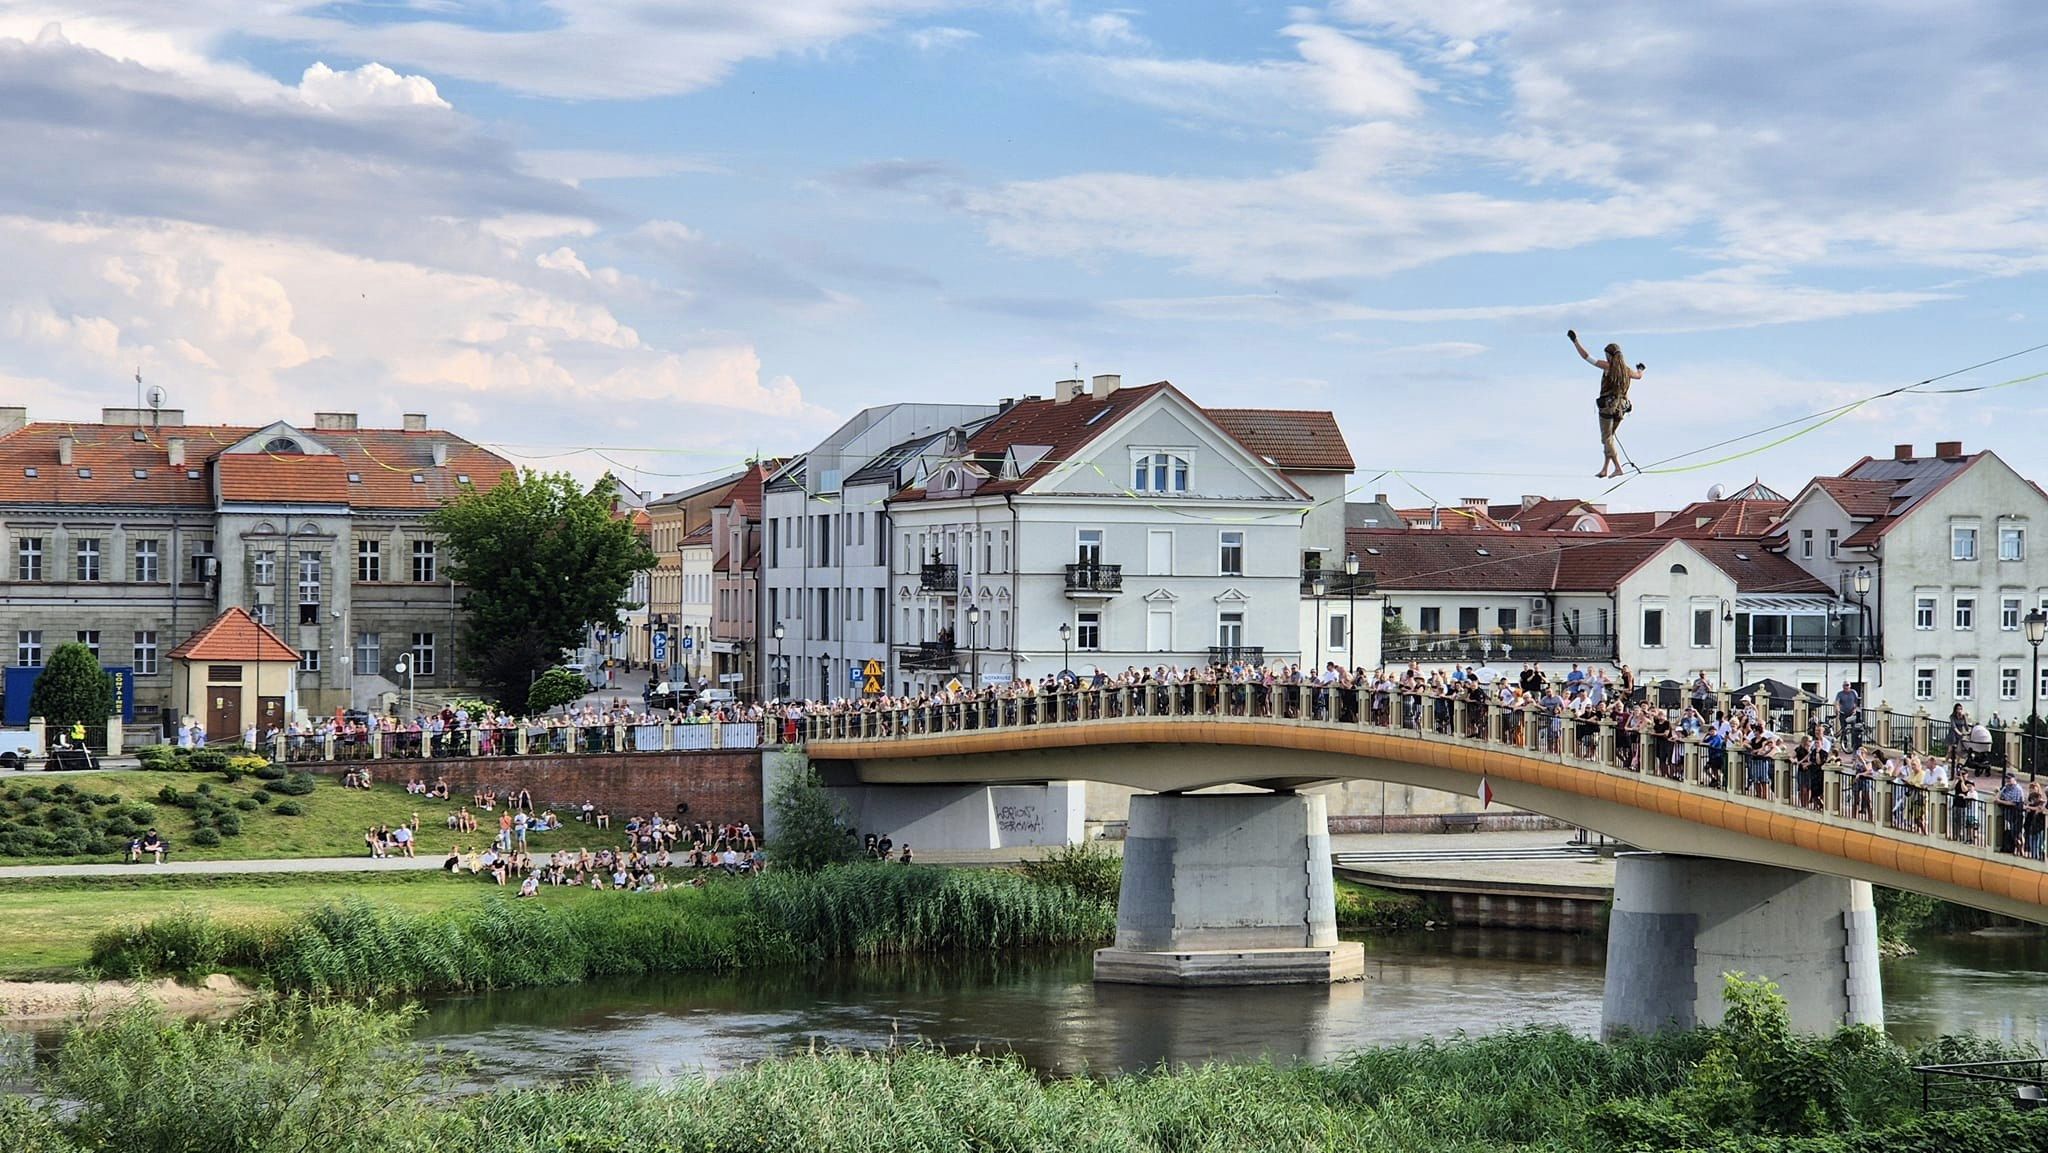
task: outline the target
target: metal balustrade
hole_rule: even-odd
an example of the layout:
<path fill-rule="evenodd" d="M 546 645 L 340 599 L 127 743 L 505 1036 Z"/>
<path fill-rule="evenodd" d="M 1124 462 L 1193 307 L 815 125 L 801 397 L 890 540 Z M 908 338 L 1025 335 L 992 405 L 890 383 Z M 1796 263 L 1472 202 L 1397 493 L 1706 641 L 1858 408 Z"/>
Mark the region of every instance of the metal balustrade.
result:
<path fill-rule="evenodd" d="M 985 730 L 1111 726 L 1127 719 L 1159 718 L 1349 728 L 1425 742 L 1476 744 L 1686 791 L 1711 792 L 1744 803 L 1789 810 L 1821 824 L 1858 828 L 1907 843 L 1944 842 L 1985 855 L 2000 854 L 2041 866 L 2039 847 L 2048 814 L 2031 814 L 1990 794 L 1976 798 L 1880 775 L 1861 777 L 1843 760 L 1802 772 L 1787 748 L 1768 758 L 1751 758 L 1741 747 L 1714 750 L 1702 738 L 1623 731 L 1611 720 L 1594 721 L 1453 695 L 1290 684 L 1194 682 L 1094 688 L 1082 687 L 1040 693 L 810 714 L 798 726 L 808 743 L 890 741 Z M 858 757 L 859 749 L 813 749 L 814 755 Z"/>
<path fill-rule="evenodd" d="M 759 748 L 775 742 L 774 722 L 646 723 L 622 722 L 588 725 L 519 725 L 471 726 L 443 731 L 312 734 L 280 733 L 265 742 L 271 759 L 281 764 L 394 761 L 443 761 L 452 759 L 590 755 Z M 795 732 L 780 735 L 793 741 Z"/>

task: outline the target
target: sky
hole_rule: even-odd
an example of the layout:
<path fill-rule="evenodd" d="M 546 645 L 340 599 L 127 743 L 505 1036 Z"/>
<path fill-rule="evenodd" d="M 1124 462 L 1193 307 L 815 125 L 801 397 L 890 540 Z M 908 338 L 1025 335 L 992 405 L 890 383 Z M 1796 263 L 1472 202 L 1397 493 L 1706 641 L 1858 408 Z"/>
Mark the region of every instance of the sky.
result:
<path fill-rule="evenodd" d="M 757 453 L 802 451 L 868 403 L 1042 396 L 1074 372 L 1173 382 L 1202 404 L 1333 409 L 1352 443 L 1359 489 L 1405 505 L 1530 493 L 1597 498 L 1596 374 L 1570 351 L 1566 328 L 1648 365 L 1621 440 L 1646 472 L 1606 496 L 1615 508 L 1669 507 L 1757 477 L 1785 491 L 1898 443 L 1961 439 L 2048 481 L 2048 379 L 1969 395 L 1889 397 L 1750 457 L 1779 433 L 1700 453 L 1704 446 L 2048 341 L 2047 6 L 2031 0 L 1629 3 L 1625 0 L 1334 0 L 1322 5 L 906 0 L 0 0 L 0 394 L 38 419 L 83 419 L 134 402 L 137 370 L 193 421 L 252 424 L 347 409 L 378 425 L 412 411 L 533 467 L 615 472 L 645 491 L 684 489 Z M 1985 385 L 2048 370 L 2046 349 L 1943 382 Z"/>

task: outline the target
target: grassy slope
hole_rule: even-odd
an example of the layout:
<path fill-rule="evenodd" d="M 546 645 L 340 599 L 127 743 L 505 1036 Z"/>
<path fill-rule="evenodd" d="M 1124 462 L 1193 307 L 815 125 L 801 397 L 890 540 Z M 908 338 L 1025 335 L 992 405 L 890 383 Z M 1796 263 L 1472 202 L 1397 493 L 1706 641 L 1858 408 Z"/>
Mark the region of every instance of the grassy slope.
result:
<path fill-rule="evenodd" d="M 201 908 L 220 920 L 243 924 L 275 919 L 350 896 L 367 896 L 386 906 L 418 913 L 486 899 L 489 895 L 508 891 L 475 879 L 451 879 L 436 871 L 416 874 L 378 874 L 360 875 L 284 874 L 211 877 L 144 875 L 116 878 L 76 878 L 6 882 L 0 890 L 0 979 L 59 978 L 71 976 L 89 955 L 93 936 L 105 929 L 148 920 L 184 907 Z M 611 896 L 584 889 L 547 889 L 544 898 L 550 904 Z"/>
<path fill-rule="evenodd" d="M 422 820 L 418 853 L 443 857 L 454 837 L 443 824 L 448 813 L 466 801 L 442 802 L 407 795 L 402 783 L 381 782 L 369 791 L 342 788 L 331 778 L 321 778 L 313 794 L 295 798 L 276 796 L 262 810 L 241 813 L 243 833 L 210 848 L 192 845 L 190 812 L 160 803 L 156 794 L 167 785 L 189 794 L 202 783 L 209 783 L 214 793 L 231 801 L 245 797 L 267 783 L 248 775 L 230 785 L 217 774 L 128 771 L 109 771 L 57 777 L 26 773 L 0 775 L 0 788 L 70 783 L 85 792 L 118 794 L 128 800 L 157 806 L 158 828 L 170 839 L 178 860 L 222 860 L 349 856 L 366 854 L 363 833 L 370 824 L 396 824 L 417 812 Z M 571 828 L 559 834 L 534 836 L 528 846 L 548 850 L 587 843 L 593 848 L 624 843 L 619 831 L 578 837 L 577 833 L 598 834 L 571 821 Z M 0 857 L 0 865 L 119 861 L 121 853 L 101 856 Z M 278 800 L 295 800 L 306 810 L 301 817 L 280 816 L 271 811 Z M 460 837 L 462 845 L 482 847 L 495 832 L 494 814 L 488 831 Z"/>

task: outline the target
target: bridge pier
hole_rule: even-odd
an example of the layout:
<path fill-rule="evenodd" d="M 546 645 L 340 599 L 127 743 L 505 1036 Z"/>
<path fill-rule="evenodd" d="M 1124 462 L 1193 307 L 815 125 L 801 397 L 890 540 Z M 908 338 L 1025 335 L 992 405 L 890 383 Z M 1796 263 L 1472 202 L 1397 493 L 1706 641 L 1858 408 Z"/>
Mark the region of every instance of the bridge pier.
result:
<path fill-rule="evenodd" d="M 1624 1029 L 1642 1032 L 1720 1024 L 1724 1010 L 1722 973 L 1736 971 L 1774 981 L 1786 997 L 1794 1029 L 1823 1033 L 1844 1024 L 1884 1024 L 1875 914 L 1869 882 L 1742 862 L 1655 853 L 1623 853 L 1618 858 L 1613 910 L 1609 928 L 1602 1028 L 1609 1035 Z"/>
<path fill-rule="evenodd" d="M 1254 794 L 1142 794 L 1131 797 L 1115 945 L 1095 953 L 1094 977 L 1096 981 L 1183 986 L 1325 983 L 1363 978 L 1362 946 L 1337 940 L 1325 799 L 1321 796 L 1286 793 Z"/>

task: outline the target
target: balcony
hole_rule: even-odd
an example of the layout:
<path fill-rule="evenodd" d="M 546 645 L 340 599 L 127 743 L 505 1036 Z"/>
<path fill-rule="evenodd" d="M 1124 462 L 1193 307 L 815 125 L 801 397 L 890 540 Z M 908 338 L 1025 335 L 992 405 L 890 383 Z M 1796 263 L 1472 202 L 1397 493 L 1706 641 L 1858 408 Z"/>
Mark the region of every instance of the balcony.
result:
<path fill-rule="evenodd" d="M 1208 649 L 1209 663 L 1213 665 L 1227 665 L 1238 662 L 1254 665 L 1262 665 L 1265 661 L 1263 646 L 1213 646 Z"/>
<path fill-rule="evenodd" d="M 1790 657 L 1813 657 L 1855 660 L 1860 656 L 1866 660 L 1880 659 L 1882 655 L 1882 635 L 1862 636 L 1786 636 L 1782 635 L 1740 636 L 1736 638 L 1736 656 L 1742 658 L 1785 656 Z"/>
<path fill-rule="evenodd" d="M 1122 592 L 1122 577 L 1121 566 L 1117 564 L 1078 563 L 1065 566 L 1065 591 L 1070 596 L 1088 597 L 1095 596 L 1112 596 Z"/>
<path fill-rule="evenodd" d="M 936 641 L 898 647 L 898 664 L 903 670 L 940 671 L 954 669 L 957 663 L 957 650 L 953 642 Z"/>
<path fill-rule="evenodd" d="M 1300 586 L 1302 593 L 1310 593 L 1315 580 L 1320 579 L 1325 583 L 1325 597 L 1341 598 L 1358 595 L 1367 595 L 1377 591 L 1376 575 L 1373 571 L 1361 569 L 1356 575 L 1349 574 L 1340 568 L 1335 570 L 1323 569 L 1303 569 Z"/>
<path fill-rule="evenodd" d="M 1461 663 L 1494 660 L 1573 661 L 1614 661 L 1618 655 L 1617 638 L 1612 634 L 1555 634 L 1534 631 L 1509 633 L 1412 633 L 1385 639 L 1380 657 L 1383 663 L 1447 661 Z"/>
<path fill-rule="evenodd" d="M 959 585 L 959 568 L 956 563 L 925 563 L 920 570 L 919 590 L 925 593 L 957 593 Z"/>

